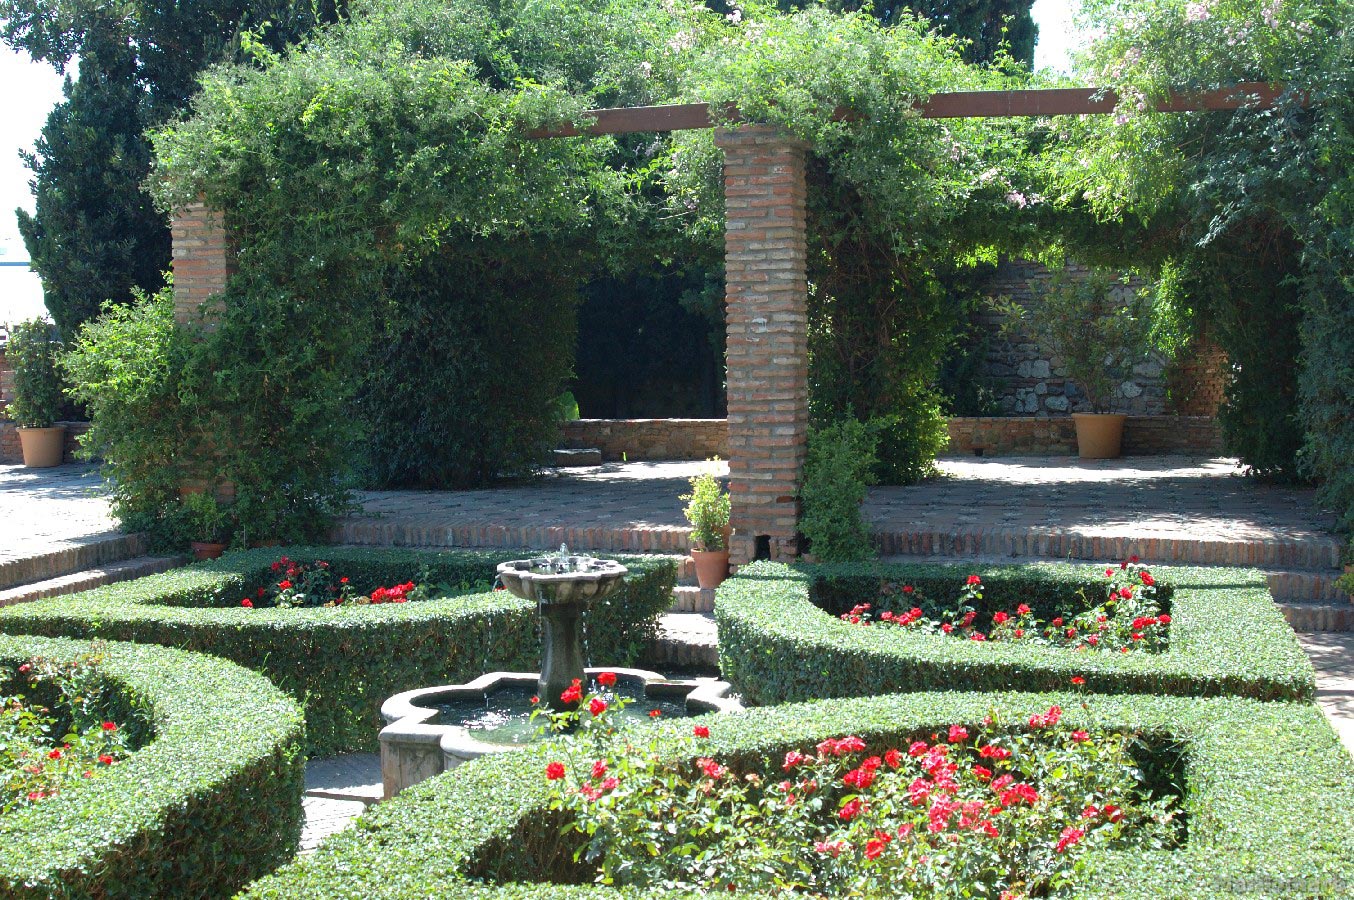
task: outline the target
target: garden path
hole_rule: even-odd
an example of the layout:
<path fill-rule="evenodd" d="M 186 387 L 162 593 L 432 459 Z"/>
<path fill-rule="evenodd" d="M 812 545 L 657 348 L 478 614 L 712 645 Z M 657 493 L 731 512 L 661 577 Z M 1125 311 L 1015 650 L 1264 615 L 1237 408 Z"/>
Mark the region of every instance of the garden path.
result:
<path fill-rule="evenodd" d="M 67 465 L 45 469 L 32 469 L 19 465 L 0 465 L 0 563 L 24 558 L 91 537 L 108 535 L 116 532 L 117 524 L 111 515 L 104 485 L 95 468 L 87 465 Z"/>

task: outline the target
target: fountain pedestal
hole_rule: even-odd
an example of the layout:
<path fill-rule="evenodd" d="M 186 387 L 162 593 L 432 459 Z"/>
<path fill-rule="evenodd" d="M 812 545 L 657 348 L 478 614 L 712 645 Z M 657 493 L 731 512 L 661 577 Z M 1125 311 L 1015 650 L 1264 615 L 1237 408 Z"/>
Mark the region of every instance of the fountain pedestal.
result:
<path fill-rule="evenodd" d="M 576 680 L 584 677 L 585 663 L 582 651 L 582 616 L 591 604 L 560 604 L 543 602 L 539 606 L 543 627 L 543 650 L 541 674 L 538 680 L 537 694 L 550 709 L 557 711 L 570 710 L 577 707 L 577 702 L 565 704 L 560 697 Z"/>

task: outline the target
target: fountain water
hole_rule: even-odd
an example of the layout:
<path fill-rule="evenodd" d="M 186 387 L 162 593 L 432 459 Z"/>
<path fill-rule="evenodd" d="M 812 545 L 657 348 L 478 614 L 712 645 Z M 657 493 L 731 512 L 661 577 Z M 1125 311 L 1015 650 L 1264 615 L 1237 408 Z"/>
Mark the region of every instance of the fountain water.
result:
<path fill-rule="evenodd" d="M 669 680 L 657 672 L 625 668 L 586 668 L 582 645 L 582 619 L 593 604 L 621 586 L 628 570 L 618 562 L 571 554 L 562 546 L 559 554 L 504 562 L 497 567 L 499 582 L 514 595 L 535 602 L 542 619 L 542 669 L 540 673 L 491 672 L 466 684 L 425 688 L 394 695 L 381 706 L 386 725 L 380 733 L 384 790 L 387 798 L 410 785 L 485 754 L 511 751 L 538 737 L 530 721 L 533 694 L 555 711 L 567 708 L 560 696 L 577 678 L 586 685 L 604 670 L 618 676 L 611 692 L 638 702 L 640 719 L 654 707 L 667 717 L 740 709 L 742 704 L 728 695 L 729 684 L 712 679 Z"/>

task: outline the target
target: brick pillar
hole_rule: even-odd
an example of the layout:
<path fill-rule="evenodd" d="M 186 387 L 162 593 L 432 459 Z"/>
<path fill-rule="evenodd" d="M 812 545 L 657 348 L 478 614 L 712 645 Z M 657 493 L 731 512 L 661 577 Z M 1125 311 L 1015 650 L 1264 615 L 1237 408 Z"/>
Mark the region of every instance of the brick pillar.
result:
<path fill-rule="evenodd" d="M 797 555 L 798 498 L 805 455 L 808 415 L 805 144 L 763 125 L 716 130 L 715 141 L 725 152 L 728 443 L 734 536 L 730 560 L 737 565 L 758 556 L 759 537 L 765 541 L 760 551 L 774 559 Z"/>
<path fill-rule="evenodd" d="M 224 290 L 228 278 L 234 271 L 234 254 L 228 238 L 223 214 L 199 201 L 190 204 L 175 213 L 171 222 L 172 246 L 172 266 L 174 278 L 175 318 L 178 323 L 202 322 L 208 325 L 220 315 L 219 307 L 207 301 Z"/>

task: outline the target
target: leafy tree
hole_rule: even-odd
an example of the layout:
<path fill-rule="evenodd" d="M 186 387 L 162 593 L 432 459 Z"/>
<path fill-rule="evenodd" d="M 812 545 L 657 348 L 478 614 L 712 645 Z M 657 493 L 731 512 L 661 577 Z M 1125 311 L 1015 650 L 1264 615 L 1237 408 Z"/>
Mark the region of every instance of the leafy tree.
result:
<path fill-rule="evenodd" d="M 20 230 L 43 285 L 47 307 L 64 334 L 71 335 L 107 301 L 130 302 L 133 289 L 157 291 L 170 259 L 169 225 L 141 186 L 149 172 L 151 153 L 144 131 L 183 110 L 197 88 L 199 72 L 209 63 L 238 54 L 241 27 L 260 27 L 265 46 L 282 47 L 310 29 L 318 18 L 332 20 L 338 11 L 329 0 L 317 6 L 271 0 L 161 4 L 139 0 L 113 7 L 91 0 L 0 0 L 0 36 L 12 47 L 61 70 L 78 57 L 79 79 L 64 86 L 65 100 L 51 112 L 35 151 L 24 159 L 34 174 L 35 214 L 18 211 Z"/>
<path fill-rule="evenodd" d="M 35 269 L 42 279 L 47 307 L 63 334 L 72 336 L 79 325 L 96 314 L 106 299 L 129 300 L 133 288 L 157 289 L 169 261 L 170 243 L 166 222 L 139 187 L 150 168 L 150 150 L 142 134 L 146 96 L 136 83 L 134 53 L 112 24 L 93 25 L 85 34 L 77 82 L 67 79 L 63 89 L 66 99 L 53 110 L 33 153 L 24 158 L 34 173 L 35 215 L 17 210 L 19 226 Z"/>

